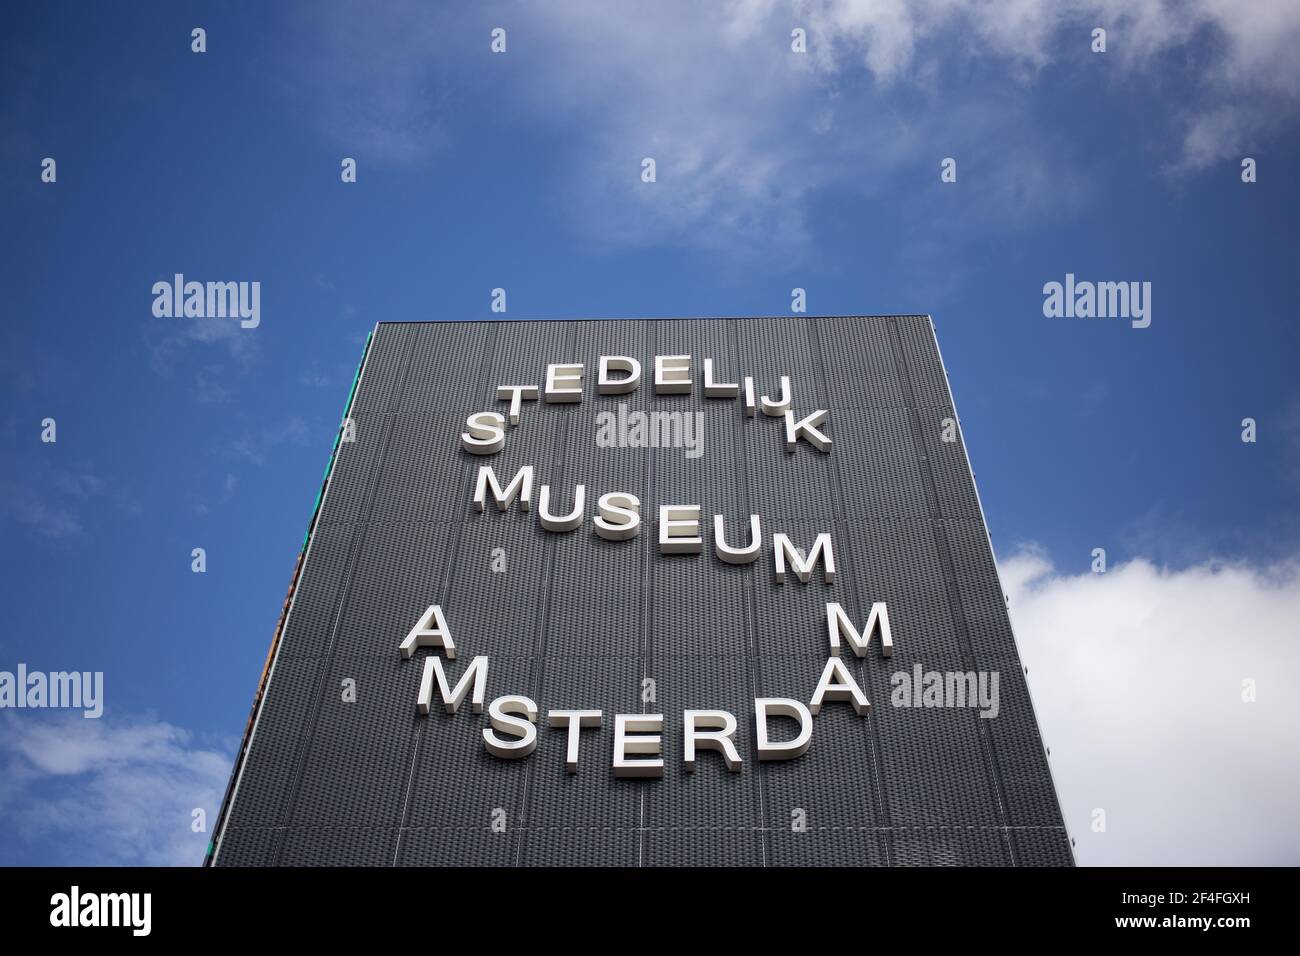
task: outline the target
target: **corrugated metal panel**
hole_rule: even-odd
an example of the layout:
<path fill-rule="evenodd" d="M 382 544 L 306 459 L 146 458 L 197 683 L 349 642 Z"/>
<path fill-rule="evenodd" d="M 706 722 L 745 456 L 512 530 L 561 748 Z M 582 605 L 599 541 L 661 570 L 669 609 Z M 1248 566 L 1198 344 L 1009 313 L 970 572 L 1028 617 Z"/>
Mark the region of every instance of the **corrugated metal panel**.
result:
<path fill-rule="evenodd" d="M 1010 626 L 960 431 L 945 442 L 942 426 L 956 414 L 927 316 L 380 324 L 351 407 L 358 441 L 340 445 L 217 844 L 216 864 L 707 865 L 1070 865 L 1072 858 Z M 495 759 L 481 745 L 485 714 L 416 716 L 414 703 L 424 651 L 402 662 L 396 646 L 430 603 L 443 603 L 459 648 L 453 681 L 476 653 L 490 656 L 488 695 L 528 693 L 543 710 L 538 751 L 520 762 Z M 751 750 L 754 696 L 809 697 L 825 662 L 825 602 L 838 600 L 858 625 L 875 600 L 890 603 L 895 656 L 844 657 L 873 704 L 866 718 L 831 703 L 814 720 L 813 748 L 797 761 L 758 764 Z M 507 476 L 528 463 L 566 506 L 574 483 L 586 485 L 589 516 L 600 493 L 625 490 L 642 498 L 645 527 L 630 543 L 598 540 L 588 521 L 571 535 L 543 532 L 532 513 L 475 513 L 469 501 L 480 462 Z M 589 378 L 582 404 L 527 403 L 501 454 L 482 460 L 460 451 L 458 436 L 470 412 L 497 408 L 496 384 L 542 384 L 547 362 L 586 362 Z M 782 374 L 791 376 L 797 411 L 830 408 L 834 452 L 826 456 L 805 445 L 787 455 L 779 419 L 744 416 L 740 401 L 704 400 L 697 380 L 706 355 L 730 382 L 752 374 L 759 394 L 776 394 Z M 705 455 L 596 446 L 597 415 L 623 403 L 631 410 L 687 410 L 705 415 Z M 997 670 L 1001 714 L 984 720 L 972 708 L 891 707 L 893 674 L 923 670 Z M 609 769 L 615 712 L 664 712 L 665 776 L 654 780 L 616 780 Z M 681 765 L 682 711 L 686 707 L 729 710 L 738 717 L 743 773 L 729 773 L 716 753 L 702 752 L 694 774 Z M 805 548 L 819 531 L 835 537 L 838 581 L 775 584 L 769 538 L 777 530 Z M 655 545 L 656 509 L 666 503 L 699 503 L 705 520 L 705 554 L 662 556 Z M 742 539 L 750 511 L 761 515 L 768 546 L 752 566 L 727 566 L 709 554 L 710 515 L 725 514 L 734 544 Z M 577 776 L 563 770 L 564 734 L 544 728 L 547 709 L 580 707 L 604 710 L 604 727 L 583 734 L 584 765 Z M 600 354 L 629 354 L 642 362 L 642 386 L 627 396 L 597 396 L 591 379 Z M 653 395 L 655 354 L 695 355 L 697 384 L 691 396 Z M 496 548 L 505 553 L 505 573 L 492 570 Z M 654 680 L 654 701 L 643 701 L 644 679 Z"/>

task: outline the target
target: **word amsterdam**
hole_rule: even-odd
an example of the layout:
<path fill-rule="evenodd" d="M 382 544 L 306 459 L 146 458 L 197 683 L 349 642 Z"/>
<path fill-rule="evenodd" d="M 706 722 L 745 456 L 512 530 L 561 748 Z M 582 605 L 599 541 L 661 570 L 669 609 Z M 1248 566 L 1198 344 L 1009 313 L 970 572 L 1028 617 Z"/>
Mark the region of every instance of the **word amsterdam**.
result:
<path fill-rule="evenodd" d="M 890 657 L 893 647 L 887 607 L 883 602 L 874 604 L 864 628 L 859 632 L 838 603 L 826 604 L 829 657 L 808 704 L 793 698 L 755 698 L 756 757 L 761 761 L 789 760 L 808 752 L 812 742 L 812 719 L 826 702 L 847 702 L 860 717 L 866 714 L 871 704 L 839 656 L 843 640 L 859 658 L 865 656 L 872 637 L 878 634 L 882 656 Z M 662 741 L 664 714 L 630 713 L 614 715 L 613 774 L 619 777 L 663 777 L 664 771 Z M 481 732 L 486 751 L 504 760 L 528 757 L 537 748 L 539 706 L 528 696 L 509 694 L 494 698 L 487 707 L 489 723 Z M 435 652 L 426 656 L 417 697 L 417 713 L 427 716 L 433 708 L 435 689 L 448 714 L 455 714 L 469 696 L 473 713 L 483 713 L 489 665 L 488 655 L 474 656 L 452 688 L 440 657 Z M 738 725 L 736 716 L 726 710 L 684 710 L 683 715 L 683 760 L 687 771 L 695 771 L 697 753 L 703 749 L 719 752 L 728 771 L 739 772 L 743 763 L 735 741 Z M 456 658 L 456 646 L 441 605 L 431 605 L 398 647 L 403 659 L 410 659 L 418 648 L 439 648 L 449 661 Z M 567 733 L 566 770 L 578 773 L 582 730 L 600 728 L 605 714 L 597 709 L 549 710 L 548 726 Z M 773 741 L 769 728 L 770 717 L 785 717 L 797 723 L 797 734 L 785 740 Z"/>

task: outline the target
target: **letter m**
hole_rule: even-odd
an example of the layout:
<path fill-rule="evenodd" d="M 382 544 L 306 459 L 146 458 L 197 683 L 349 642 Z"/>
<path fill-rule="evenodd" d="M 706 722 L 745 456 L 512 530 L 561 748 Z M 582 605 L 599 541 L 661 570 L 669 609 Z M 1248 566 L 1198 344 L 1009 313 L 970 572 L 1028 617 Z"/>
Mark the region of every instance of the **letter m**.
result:
<path fill-rule="evenodd" d="M 489 657 L 483 655 L 475 656 L 461 676 L 454 689 L 450 689 L 440 656 L 432 655 L 425 659 L 417 700 L 417 712 L 426 716 L 430 711 L 433 699 L 433 687 L 435 680 L 441 697 L 448 713 L 455 714 L 470 690 L 471 682 L 473 686 L 471 701 L 473 713 L 482 713 L 484 701 Z"/>
<path fill-rule="evenodd" d="M 855 628 L 840 604 L 831 602 L 826 604 L 828 633 L 831 656 L 840 656 L 840 637 L 844 637 L 852 648 L 856 656 L 860 658 L 865 656 L 872 637 L 878 633 L 880 637 L 881 653 L 883 657 L 890 657 L 892 653 L 892 638 L 886 602 L 873 603 L 867 622 L 861 635 Z"/>
<path fill-rule="evenodd" d="M 806 583 L 810 580 L 812 572 L 819 559 L 823 560 L 823 575 L 826 583 L 833 583 L 835 579 L 835 566 L 831 536 L 827 533 L 818 534 L 806 558 L 802 557 L 786 535 L 779 533 L 773 535 L 773 545 L 775 564 L 775 576 L 778 583 L 785 582 L 787 562 L 793 566 L 796 577 L 802 582 Z"/>
<path fill-rule="evenodd" d="M 506 511 L 518 496 L 521 511 L 529 511 L 533 478 L 533 466 L 522 466 L 506 488 L 502 488 L 491 466 L 484 465 L 479 467 L 473 501 L 476 509 L 481 512 L 485 510 L 486 500 L 489 491 L 499 511 Z"/>

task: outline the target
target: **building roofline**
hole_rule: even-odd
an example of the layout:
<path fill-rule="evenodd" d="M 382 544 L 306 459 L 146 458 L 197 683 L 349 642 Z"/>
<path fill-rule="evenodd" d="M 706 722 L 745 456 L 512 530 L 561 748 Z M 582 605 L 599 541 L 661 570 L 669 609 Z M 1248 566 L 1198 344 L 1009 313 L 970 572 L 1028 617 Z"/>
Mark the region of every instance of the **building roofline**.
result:
<path fill-rule="evenodd" d="M 861 313 L 835 314 L 727 315 L 723 316 L 709 315 L 642 316 L 528 317 L 493 316 L 477 319 L 429 319 L 407 320 L 380 320 L 375 323 L 376 328 L 387 325 L 479 324 L 487 322 L 608 322 L 675 321 L 740 321 L 756 319 L 868 319 L 923 318 L 933 321 L 929 313 L 904 313 L 865 314 Z"/>

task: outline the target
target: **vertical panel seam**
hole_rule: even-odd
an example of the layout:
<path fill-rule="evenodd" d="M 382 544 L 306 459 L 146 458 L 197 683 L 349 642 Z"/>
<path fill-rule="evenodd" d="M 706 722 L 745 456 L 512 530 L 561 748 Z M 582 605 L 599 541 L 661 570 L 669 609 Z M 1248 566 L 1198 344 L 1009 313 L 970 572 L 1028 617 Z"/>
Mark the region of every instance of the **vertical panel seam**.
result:
<path fill-rule="evenodd" d="M 657 528 L 651 530 L 648 516 L 643 513 L 642 533 L 645 540 L 641 553 L 643 562 L 642 613 L 642 644 L 641 649 L 642 679 L 636 695 L 640 698 L 642 714 L 646 712 L 644 690 L 650 667 L 650 644 L 653 615 L 652 585 L 654 564 L 652 556 Z M 639 804 L 637 866 L 644 866 L 645 846 L 647 787 L 641 785 L 639 789 Z M 652 456 L 647 448 L 644 458 L 644 493 L 653 506 L 655 499 L 653 492 L 654 469 Z M 645 355 L 653 355 L 656 347 L 655 327 L 652 322 L 643 322 Z"/>
<path fill-rule="evenodd" d="M 540 593 L 542 603 L 534 643 L 533 659 L 530 663 L 530 686 L 534 701 L 540 700 L 545 673 L 546 636 L 549 623 L 554 577 L 555 557 L 561 535 L 552 534 L 547 536 L 543 551 L 543 581 Z M 574 407 L 565 405 L 562 410 L 557 430 L 559 434 L 552 433 L 553 445 L 550 485 L 558 488 L 565 477 L 570 420 Z M 529 760 L 525 769 L 522 790 L 519 796 L 519 817 L 515 835 L 515 866 L 522 866 L 525 841 L 531 824 L 527 817 L 531 782 L 537 761 Z M 565 352 L 570 355 L 576 347 L 577 328 L 575 324 L 569 322 L 565 330 Z M 538 725 L 545 724 L 543 716 L 538 712 Z M 540 734 L 540 725 L 535 731 Z"/>
<path fill-rule="evenodd" d="M 875 790 L 874 816 L 877 828 L 883 828 L 881 835 L 886 865 L 890 865 L 893 857 L 893 839 L 892 818 L 880 771 L 883 749 L 880 742 L 878 721 L 873 708 L 866 715 L 868 741 L 870 750 L 868 757 L 871 765 Z M 831 403 L 828 382 L 825 371 L 825 358 L 816 317 L 810 317 L 805 320 L 808 325 L 816 365 L 818 397 L 826 403 L 820 407 L 829 408 Z M 834 522 L 837 533 L 844 531 L 843 541 L 848 541 L 844 488 L 837 455 L 833 449 L 830 457 L 835 499 Z M 842 553 L 849 553 L 849 569 L 850 589 L 861 614 L 865 607 L 861 594 L 861 583 L 856 575 L 851 550 L 846 548 Z M 867 657 L 858 660 L 859 680 L 871 687 L 867 677 Z"/>
<path fill-rule="evenodd" d="M 413 732 L 413 738 L 409 750 L 409 765 L 402 807 L 393 841 L 392 866 L 398 866 L 404 833 L 408 826 L 410 803 L 417 771 L 426 722 L 417 718 Z M 445 603 L 449 594 L 451 572 L 457 558 L 464 535 L 467 513 L 462 509 L 460 520 L 455 522 L 456 536 L 448 548 L 437 592 L 439 603 Z M 494 347 L 498 327 L 494 323 L 487 326 L 482 354 L 480 358 L 481 381 L 492 373 L 494 362 Z M 462 470 L 462 488 L 466 487 L 467 482 L 475 467 L 473 461 L 465 461 Z M 413 654 L 411 662 L 420 661 L 422 667 L 422 659 Z M 449 518 L 448 523 L 449 530 L 452 524 Z M 413 342 L 412 356 L 416 347 Z M 431 649 L 428 653 L 437 652 Z"/>
<path fill-rule="evenodd" d="M 339 630 L 347 608 L 354 572 L 362 552 L 369 527 L 368 518 L 374 504 L 392 434 L 394 417 L 391 410 L 393 396 L 401 392 L 409 372 L 411 356 L 414 350 L 414 335 L 405 352 L 401 373 L 390 386 L 383 410 L 383 430 L 377 454 L 368 474 L 365 498 L 353 529 L 344 574 L 340 584 L 340 593 L 328 643 L 321 659 L 313 691 L 312 706 L 300 751 L 295 762 L 295 772 L 280 815 L 280 825 L 271 853 L 275 865 L 281 865 L 288 833 L 316 735 L 316 730 L 330 670 L 333 664 Z"/>
<path fill-rule="evenodd" d="M 757 613 L 755 587 L 755 563 L 744 566 L 743 574 L 746 602 L 746 660 L 751 696 L 757 700 L 762 682 L 761 662 L 757 641 Z M 745 417 L 737 401 L 732 411 L 733 421 L 733 447 L 740 475 L 740 511 L 748 527 L 748 516 L 751 512 L 751 500 L 749 490 L 748 448 L 745 442 Z M 756 790 L 759 839 L 762 866 L 767 867 L 771 854 L 765 765 L 755 757 L 754 784 Z M 728 339 L 735 365 L 730 371 L 735 375 L 741 363 L 739 339 L 735 320 L 727 320 Z"/>
<path fill-rule="evenodd" d="M 931 521 L 936 547 L 944 576 L 947 602 L 962 654 L 964 667 L 974 670 L 974 653 L 961 597 L 944 516 L 940 504 L 937 484 L 925 441 L 911 375 L 896 318 L 892 316 L 889 320 L 892 344 L 904 394 L 910 406 L 914 448 L 920 459 L 920 471 L 931 509 Z M 1016 853 L 1010 837 L 1003 784 L 990 731 L 979 718 L 975 718 L 981 754 L 993 789 L 1001 833 L 1011 864 L 1016 866 Z"/>

